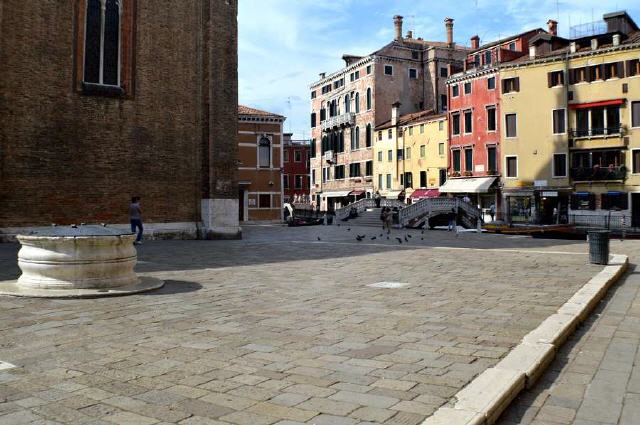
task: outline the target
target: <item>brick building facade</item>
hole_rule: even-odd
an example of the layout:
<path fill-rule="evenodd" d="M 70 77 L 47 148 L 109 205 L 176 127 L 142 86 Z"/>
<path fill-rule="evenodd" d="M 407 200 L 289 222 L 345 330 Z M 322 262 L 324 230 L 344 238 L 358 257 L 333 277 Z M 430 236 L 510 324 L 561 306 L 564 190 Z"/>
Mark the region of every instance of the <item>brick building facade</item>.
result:
<path fill-rule="evenodd" d="M 446 79 L 452 66 L 461 68 L 468 50 L 453 43 L 453 20 L 448 18 L 445 22 L 447 42 L 429 41 L 414 37 L 411 31 L 402 36 L 402 16 L 394 17 L 395 37 L 392 42 L 366 57 L 345 55 L 345 68 L 331 74 L 321 73 L 320 79 L 311 85 L 311 132 L 312 136 L 311 185 L 311 195 L 323 210 L 330 210 L 358 197 L 370 196 L 374 187 L 373 177 L 374 171 L 373 145 L 376 141 L 373 133 L 377 125 L 388 120 L 393 103 L 401 102 L 400 115 L 427 109 L 443 112 L 447 107 Z"/>
<path fill-rule="evenodd" d="M 0 233 L 12 234 L 22 227 L 87 222 L 128 223 L 127 207 L 132 194 L 141 196 L 147 233 L 177 232 L 187 237 L 238 237 L 237 144 L 237 1 L 214 0 L 187 2 L 180 0 L 79 0 L 39 1 L 3 0 L 0 12 L 0 198 Z"/>
<path fill-rule="evenodd" d="M 283 125 L 285 117 L 268 112 L 240 105 L 238 109 L 239 113 L 238 140 L 239 152 L 238 161 L 239 193 L 239 221 L 280 221 L 282 217 L 282 181 L 283 147 Z"/>
<path fill-rule="evenodd" d="M 283 182 L 283 198 L 285 203 L 288 202 L 308 203 L 310 190 L 310 144 L 309 140 L 292 140 L 292 134 L 288 133 L 284 135 Z"/>

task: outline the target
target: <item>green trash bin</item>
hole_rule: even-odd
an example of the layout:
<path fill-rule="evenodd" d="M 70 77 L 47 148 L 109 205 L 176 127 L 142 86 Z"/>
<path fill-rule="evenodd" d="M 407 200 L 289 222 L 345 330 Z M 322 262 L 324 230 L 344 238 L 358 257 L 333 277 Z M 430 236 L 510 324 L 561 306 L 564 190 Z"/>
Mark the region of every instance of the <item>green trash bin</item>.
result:
<path fill-rule="evenodd" d="M 590 263 L 592 264 L 607 265 L 609 260 L 609 231 L 603 230 L 599 231 L 588 231 L 589 253 Z"/>

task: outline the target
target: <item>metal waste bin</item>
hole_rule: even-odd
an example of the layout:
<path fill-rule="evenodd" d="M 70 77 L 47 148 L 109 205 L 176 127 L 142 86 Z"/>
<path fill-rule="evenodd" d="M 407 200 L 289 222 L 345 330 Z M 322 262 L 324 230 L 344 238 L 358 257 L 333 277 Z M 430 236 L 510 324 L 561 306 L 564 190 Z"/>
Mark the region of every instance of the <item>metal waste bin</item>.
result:
<path fill-rule="evenodd" d="M 609 231 L 604 230 L 600 231 L 588 231 L 589 253 L 590 263 L 594 264 L 607 265 L 609 258 Z"/>

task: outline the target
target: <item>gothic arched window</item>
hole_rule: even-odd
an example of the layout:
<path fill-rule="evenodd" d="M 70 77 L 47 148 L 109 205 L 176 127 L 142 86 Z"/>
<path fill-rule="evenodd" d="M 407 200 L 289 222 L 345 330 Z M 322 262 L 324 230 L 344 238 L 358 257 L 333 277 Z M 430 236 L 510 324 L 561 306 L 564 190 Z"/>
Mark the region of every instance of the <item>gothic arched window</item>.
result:
<path fill-rule="evenodd" d="M 349 113 L 350 111 L 350 99 L 349 94 L 346 94 L 344 99 L 345 109 L 345 113 Z"/>
<path fill-rule="evenodd" d="M 355 113 L 359 113 L 360 111 L 360 98 L 359 93 L 356 93 L 355 96 Z"/>
<path fill-rule="evenodd" d="M 371 88 L 368 88 L 366 94 L 366 104 L 367 108 L 365 109 L 370 110 L 372 107 L 372 93 Z"/>
<path fill-rule="evenodd" d="M 259 168 L 271 168 L 271 141 L 266 137 L 264 136 L 259 139 L 258 145 L 258 164 Z"/>

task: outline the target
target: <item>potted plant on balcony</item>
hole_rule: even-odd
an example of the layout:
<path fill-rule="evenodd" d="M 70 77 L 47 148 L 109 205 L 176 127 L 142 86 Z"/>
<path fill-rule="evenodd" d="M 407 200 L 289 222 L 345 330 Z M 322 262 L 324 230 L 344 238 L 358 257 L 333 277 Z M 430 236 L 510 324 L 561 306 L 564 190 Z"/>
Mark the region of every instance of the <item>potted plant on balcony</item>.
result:
<path fill-rule="evenodd" d="M 461 176 L 460 172 L 456 171 L 455 171 L 450 175 L 453 177 L 459 177 Z"/>
<path fill-rule="evenodd" d="M 468 177 L 473 175 L 474 174 L 470 171 L 465 171 L 464 174 L 464 176 Z"/>

